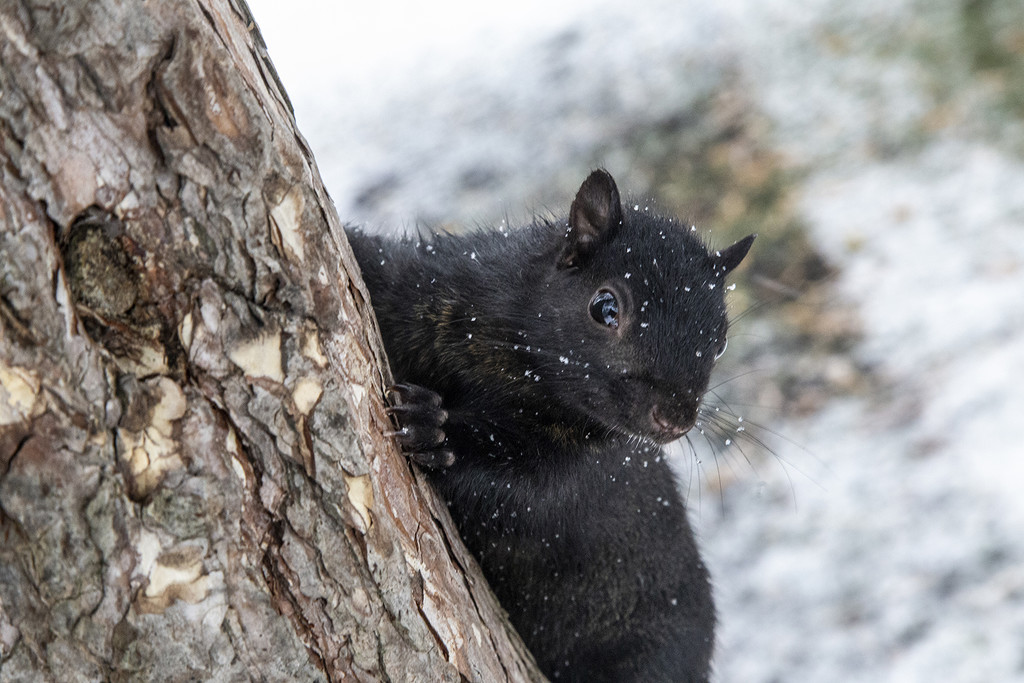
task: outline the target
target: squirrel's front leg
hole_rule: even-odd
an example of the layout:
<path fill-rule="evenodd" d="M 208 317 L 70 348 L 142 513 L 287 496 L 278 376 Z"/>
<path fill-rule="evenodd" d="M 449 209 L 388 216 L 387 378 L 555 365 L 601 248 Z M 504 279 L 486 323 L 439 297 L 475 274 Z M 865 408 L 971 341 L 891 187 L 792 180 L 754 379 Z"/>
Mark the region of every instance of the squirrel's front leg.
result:
<path fill-rule="evenodd" d="M 426 468 L 432 469 L 451 466 L 454 461 L 454 453 L 446 445 L 446 436 L 443 428 L 448 420 L 448 412 L 442 407 L 443 401 L 439 394 L 422 386 L 401 383 L 388 388 L 389 393 L 398 397 L 399 403 L 388 408 L 387 412 L 395 417 L 399 425 L 399 429 L 389 434 L 396 437 L 406 455 L 416 463 Z"/>

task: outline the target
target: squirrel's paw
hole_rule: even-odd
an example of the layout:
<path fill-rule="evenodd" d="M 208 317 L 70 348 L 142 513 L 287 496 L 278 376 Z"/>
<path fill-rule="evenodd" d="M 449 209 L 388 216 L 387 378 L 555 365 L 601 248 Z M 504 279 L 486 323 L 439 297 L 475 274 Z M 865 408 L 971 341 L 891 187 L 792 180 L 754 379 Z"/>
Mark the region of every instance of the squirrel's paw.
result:
<path fill-rule="evenodd" d="M 400 428 L 396 431 L 389 434 L 396 437 L 404 452 L 416 463 L 427 468 L 449 467 L 454 461 L 454 453 L 444 446 L 446 435 L 442 428 L 447 421 L 448 413 L 443 409 L 441 396 L 432 390 L 417 385 L 405 384 L 397 384 L 387 389 L 389 393 L 398 397 L 400 402 L 388 408 L 387 412 L 396 418 Z"/>

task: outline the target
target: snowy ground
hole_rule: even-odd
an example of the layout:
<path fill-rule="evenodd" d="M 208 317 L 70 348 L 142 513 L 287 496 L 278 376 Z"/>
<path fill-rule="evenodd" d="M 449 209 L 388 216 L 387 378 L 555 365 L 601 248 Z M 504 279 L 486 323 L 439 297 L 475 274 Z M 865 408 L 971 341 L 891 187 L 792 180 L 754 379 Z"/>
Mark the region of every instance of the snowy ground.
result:
<path fill-rule="evenodd" d="M 589 169 L 605 164 L 623 184 L 641 191 L 663 186 L 638 133 L 683 120 L 718 92 L 734 88 L 766 124 L 761 141 L 777 155 L 791 180 L 790 209 L 837 271 L 827 290 L 828 310 L 849 311 L 860 332 L 842 367 L 865 375 L 864 382 L 845 382 L 800 416 L 767 413 L 757 418 L 784 438 L 761 432 L 778 459 L 763 450 L 719 481 L 706 457 L 694 519 L 715 578 L 721 617 L 716 670 L 719 681 L 1024 681 L 1024 447 L 1019 436 L 1024 410 L 1024 113 L 1024 6 L 1017 0 L 975 0 L 966 11 L 957 2 L 729 0 L 722 2 L 640 0 L 626 11 L 612 1 L 522 2 L 480 15 L 476 4 L 383 2 L 361 14 L 345 4 L 250 2 L 338 208 L 345 219 L 380 226 L 484 222 L 562 206 Z M 752 326 L 756 342 L 772 350 L 789 320 L 767 306 Z M 793 364 L 789 348 L 762 360 L 761 386 L 777 381 L 771 367 Z"/>

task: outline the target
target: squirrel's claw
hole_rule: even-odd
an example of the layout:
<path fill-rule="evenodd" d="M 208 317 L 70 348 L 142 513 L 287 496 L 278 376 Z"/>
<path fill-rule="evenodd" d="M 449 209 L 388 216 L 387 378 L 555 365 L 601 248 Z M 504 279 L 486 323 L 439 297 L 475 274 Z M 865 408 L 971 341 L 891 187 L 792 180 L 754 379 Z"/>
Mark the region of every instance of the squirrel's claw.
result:
<path fill-rule="evenodd" d="M 397 396 L 401 403 L 386 408 L 386 412 L 394 417 L 400 428 L 385 435 L 395 438 L 408 457 L 421 466 L 428 468 L 449 467 L 454 461 L 454 454 L 450 449 L 442 447 L 446 440 L 446 435 L 442 428 L 448 421 L 448 412 L 441 407 L 443 401 L 439 394 L 424 387 L 408 384 L 397 384 L 387 388 L 388 393 Z"/>
<path fill-rule="evenodd" d="M 429 469 L 433 469 L 450 466 L 454 463 L 455 459 L 454 453 L 449 449 L 438 449 L 433 451 L 408 453 L 407 456 L 419 465 Z"/>
<path fill-rule="evenodd" d="M 432 424 L 439 427 L 446 423 L 448 418 L 447 411 L 438 407 L 427 407 L 417 404 L 403 404 L 386 408 L 386 412 L 390 415 L 396 416 L 399 422 L 420 422 Z"/>
<path fill-rule="evenodd" d="M 417 385 L 402 383 L 397 383 L 386 388 L 388 394 L 396 394 L 401 400 L 401 405 L 411 405 L 420 404 L 429 407 L 437 408 L 441 406 L 442 402 L 442 397 L 437 393 L 427 388 Z"/>

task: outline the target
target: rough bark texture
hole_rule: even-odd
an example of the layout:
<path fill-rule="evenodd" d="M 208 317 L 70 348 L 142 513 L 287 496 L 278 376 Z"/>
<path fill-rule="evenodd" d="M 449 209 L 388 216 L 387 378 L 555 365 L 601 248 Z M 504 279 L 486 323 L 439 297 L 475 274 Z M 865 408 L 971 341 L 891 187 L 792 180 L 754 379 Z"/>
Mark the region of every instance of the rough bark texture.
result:
<path fill-rule="evenodd" d="M 381 433 L 390 427 L 382 402 L 381 348 L 354 260 L 244 4 L 221 0 L 0 2 L 0 680 L 152 680 L 538 680 L 539 676 L 456 538 L 444 510 Z"/>

